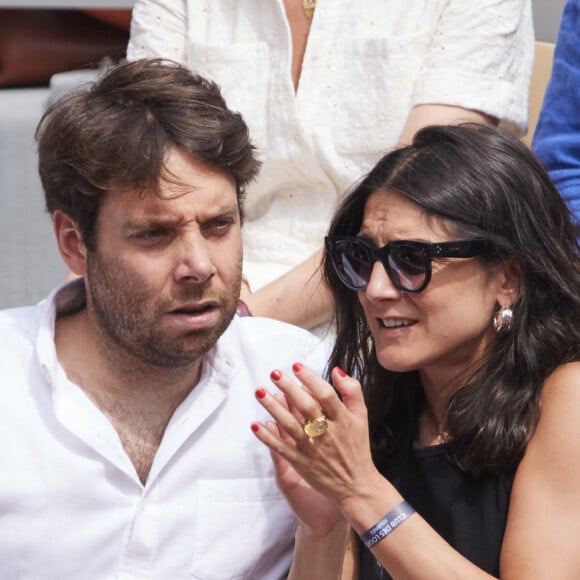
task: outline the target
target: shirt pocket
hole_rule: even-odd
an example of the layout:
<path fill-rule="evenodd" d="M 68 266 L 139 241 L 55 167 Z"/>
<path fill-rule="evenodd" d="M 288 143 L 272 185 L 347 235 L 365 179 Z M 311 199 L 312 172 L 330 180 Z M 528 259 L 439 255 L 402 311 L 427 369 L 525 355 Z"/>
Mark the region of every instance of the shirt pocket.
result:
<path fill-rule="evenodd" d="M 196 528 L 193 551 L 192 576 L 200 580 L 249 579 L 255 580 L 254 569 L 265 557 L 274 562 L 287 558 L 290 565 L 288 551 L 293 545 L 293 540 L 296 529 L 296 520 L 273 478 L 207 480 L 197 481 L 197 509 Z"/>
<path fill-rule="evenodd" d="M 342 52 L 342 61 L 339 66 L 338 99 L 333 133 L 337 151 L 343 154 L 382 154 L 395 145 L 403 128 L 412 104 L 414 89 L 427 51 L 431 43 L 432 30 L 426 30 L 387 38 L 356 38 L 347 43 Z"/>
<path fill-rule="evenodd" d="M 270 68 L 270 54 L 267 43 L 263 42 L 238 43 L 225 46 L 221 45 L 207 45 L 189 40 L 187 51 L 188 66 L 194 72 L 217 83 L 227 104 L 228 108 L 241 113 L 250 130 L 250 135 L 254 145 L 264 152 L 267 145 L 268 92 Z"/>

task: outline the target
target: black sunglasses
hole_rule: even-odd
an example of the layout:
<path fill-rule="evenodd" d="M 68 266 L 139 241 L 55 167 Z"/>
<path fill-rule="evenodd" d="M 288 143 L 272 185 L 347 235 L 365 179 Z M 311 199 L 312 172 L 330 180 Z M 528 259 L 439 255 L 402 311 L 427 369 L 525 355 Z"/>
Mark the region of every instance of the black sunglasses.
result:
<path fill-rule="evenodd" d="M 438 243 L 428 243 L 398 240 L 390 242 L 381 248 L 378 248 L 364 238 L 356 236 L 326 236 L 325 241 L 326 248 L 338 277 L 344 285 L 353 290 L 360 291 L 367 288 L 375 261 L 380 260 L 394 286 L 405 293 L 419 293 L 427 287 L 431 278 L 431 258 L 466 258 L 478 256 L 493 249 L 492 241 L 484 239 L 461 240 Z"/>

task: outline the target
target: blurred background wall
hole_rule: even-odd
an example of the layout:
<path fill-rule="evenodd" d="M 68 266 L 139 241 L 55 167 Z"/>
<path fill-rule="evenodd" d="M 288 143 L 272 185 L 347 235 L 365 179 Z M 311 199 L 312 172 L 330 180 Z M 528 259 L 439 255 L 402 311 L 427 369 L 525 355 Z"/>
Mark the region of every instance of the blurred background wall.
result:
<path fill-rule="evenodd" d="M 532 4 L 534 13 L 534 24 L 537 40 L 547 42 L 554 42 L 556 37 L 565 0 L 532 0 Z"/>

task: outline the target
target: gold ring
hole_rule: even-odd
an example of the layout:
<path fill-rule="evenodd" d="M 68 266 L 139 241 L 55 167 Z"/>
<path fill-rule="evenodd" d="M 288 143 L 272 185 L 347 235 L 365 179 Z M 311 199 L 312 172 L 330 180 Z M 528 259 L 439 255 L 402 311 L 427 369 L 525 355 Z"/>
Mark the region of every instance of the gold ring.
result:
<path fill-rule="evenodd" d="M 320 416 L 308 421 L 307 420 L 303 426 L 304 433 L 311 438 L 315 438 L 321 436 L 327 431 L 328 427 L 328 423 L 326 418 L 324 415 L 320 415 Z"/>

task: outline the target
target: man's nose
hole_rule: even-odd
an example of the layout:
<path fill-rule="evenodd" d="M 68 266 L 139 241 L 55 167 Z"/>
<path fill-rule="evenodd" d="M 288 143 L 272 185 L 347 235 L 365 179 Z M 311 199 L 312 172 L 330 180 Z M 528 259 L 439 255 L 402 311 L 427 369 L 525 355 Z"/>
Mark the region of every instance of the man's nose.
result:
<path fill-rule="evenodd" d="M 213 260 L 213 256 L 209 245 L 206 239 L 199 233 L 193 233 L 183 238 L 178 244 L 175 272 L 175 277 L 177 281 L 182 282 L 203 283 L 212 277 L 217 271 Z"/>

